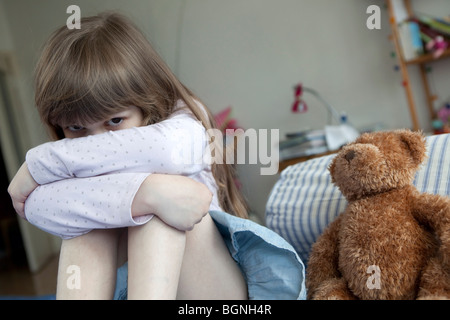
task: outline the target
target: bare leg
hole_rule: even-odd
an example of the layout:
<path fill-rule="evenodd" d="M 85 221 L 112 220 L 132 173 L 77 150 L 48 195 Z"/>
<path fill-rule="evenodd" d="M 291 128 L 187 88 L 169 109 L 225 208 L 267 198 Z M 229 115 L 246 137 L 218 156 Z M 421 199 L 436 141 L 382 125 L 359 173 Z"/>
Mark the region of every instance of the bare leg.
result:
<path fill-rule="evenodd" d="M 240 269 L 230 255 L 228 250 L 211 217 L 207 215 L 193 230 L 185 233 L 168 226 L 156 217 L 146 224 L 141 226 L 128 229 L 128 299 L 247 299 L 247 287 Z"/>
<path fill-rule="evenodd" d="M 176 299 L 181 266 L 183 261 L 184 252 L 185 248 L 186 234 L 167 225 L 155 216 L 145 225 L 134 227 L 128 229 L 128 299 Z"/>
<path fill-rule="evenodd" d="M 114 292 L 117 267 L 117 258 L 118 230 L 94 230 L 86 234 L 79 237 L 68 240 L 63 240 L 60 255 L 56 299 L 112 299 Z"/>
<path fill-rule="evenodd" d="M 210 299 L 235 300 L 248 298 L 246 283 L 240 270 L 236 263 L 231 256 L 224 242 L 211 217 L 207 214 L 200 223 L 196 225 L 192 231 L 187 232 L 187 237 L 186 246 L 179 284 L 178 290 L 177 299 L 196 299 L 201 300 Z"/>

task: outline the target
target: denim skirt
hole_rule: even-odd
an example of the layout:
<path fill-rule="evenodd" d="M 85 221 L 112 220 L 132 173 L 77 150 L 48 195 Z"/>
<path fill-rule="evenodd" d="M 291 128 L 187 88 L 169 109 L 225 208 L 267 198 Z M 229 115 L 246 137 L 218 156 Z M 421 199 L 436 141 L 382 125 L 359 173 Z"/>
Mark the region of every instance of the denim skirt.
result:
<path fill-rule="evenodd" d="M 296 252 L 290 244 L 275 232 L 250 220 L 236 217 L 221 211 L 211 211 L 210 213 L 229 250 L 231 255 L 240 268 L 247 283 L 249 300 L 306 300 L 305 275 L 305 268 L 303 263 Z M 127 299 L 127 263 L 118 269 L 115 294 L 114 299 Z"/>

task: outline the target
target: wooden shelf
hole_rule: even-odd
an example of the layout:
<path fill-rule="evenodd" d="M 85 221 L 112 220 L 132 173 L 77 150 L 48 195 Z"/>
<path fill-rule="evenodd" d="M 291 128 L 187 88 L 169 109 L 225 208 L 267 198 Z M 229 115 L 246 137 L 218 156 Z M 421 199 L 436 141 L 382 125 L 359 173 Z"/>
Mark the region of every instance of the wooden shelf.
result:
<path fill-rule="evenodd" d="M 433 54 L 425 54 L 418 57 L 414 59 L 405 61 L 405 64 L 410 65 L 426 63 L 428 63 L 441 60 L 445 58 L 450 57 L 450 49 L 448 49 L 444 51 L 442 55 L 437 58 L 435 58 L 434 59 Z"/>
<path fill-rule="evenodd" d="M 426 99 L 426 103 L 428 110 L 430 122 L 436 118 L 436 112 L 434 108 L 435 95 L 432 92 L 428 80 L 426 63 L 430 63 L 450 57 L 450 49 L 447 49 L 439 58 L 434 58 L 432 54 L 425 54 L 417 58 L 409 60 L 405 60 L 403 57 L 403 53 L 400 45 L 398 25 L 398 21 L 396 21 L 394 10 L 393 0 L 387 0 L 388 7 L 390 18 L 390 24 L 392 31 L 392 36 L 399 63 L 400 69 L 403 79 L 403 84 L 405 91 L 409 110 L 412 122 L 412 130 L 420 130 L 421 128 L 418 120 L 413 93 L 412 91 L 410 78 L 408 70 L 408 66 L 419 66 L 423 88 L 425 92 Z M 410 0 L 403 0 L 403 3 L 409 17 L 413 17 L 414 14 Z"/>

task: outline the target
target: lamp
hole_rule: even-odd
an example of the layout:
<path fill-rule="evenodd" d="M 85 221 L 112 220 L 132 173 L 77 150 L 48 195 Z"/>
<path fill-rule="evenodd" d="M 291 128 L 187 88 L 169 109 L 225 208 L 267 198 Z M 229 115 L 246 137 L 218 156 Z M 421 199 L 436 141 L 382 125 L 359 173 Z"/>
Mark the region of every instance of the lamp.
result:
<path fill-rule="evenodd" d="M 345 113 L 340 113 L 333 107 L 315 90 L 304 86 L 301 83 L 295 86 L 295 100 L 292 106 L 292 111 L 295 113 L 303 113 L 307 111 L 308 107 L 302 97 L 304 91 L 311 94 L 325 106 L 331 118 L 333 118 L 339 125 L 331 125 L 331 120 L 329 120 L 329 124 L 325 126 L 325 134 L 328 147 L 329 150 L 336 150 L 348 143 L 353 141 L 359 136 L 359 132 L 349 122 Z"/>

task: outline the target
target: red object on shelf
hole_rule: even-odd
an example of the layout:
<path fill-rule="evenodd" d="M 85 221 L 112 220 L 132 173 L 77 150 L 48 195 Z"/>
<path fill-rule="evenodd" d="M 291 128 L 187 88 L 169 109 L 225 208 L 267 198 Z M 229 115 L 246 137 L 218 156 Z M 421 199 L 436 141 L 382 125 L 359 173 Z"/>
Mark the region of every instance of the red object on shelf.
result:
<path fill-rule="evenodd" d="M 292 106 L 292 112 L 297 113 L 303 113 L 307 111 L 308 109 L 307 105 L 306 104 L 301 98 L 303 91 L 303 89 L 302 84 L 298 84 L 295 88 L 294 99 L 295 97 L 295 99 Z"/>

